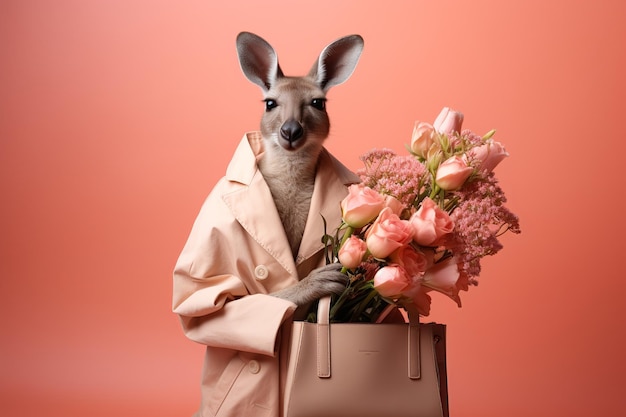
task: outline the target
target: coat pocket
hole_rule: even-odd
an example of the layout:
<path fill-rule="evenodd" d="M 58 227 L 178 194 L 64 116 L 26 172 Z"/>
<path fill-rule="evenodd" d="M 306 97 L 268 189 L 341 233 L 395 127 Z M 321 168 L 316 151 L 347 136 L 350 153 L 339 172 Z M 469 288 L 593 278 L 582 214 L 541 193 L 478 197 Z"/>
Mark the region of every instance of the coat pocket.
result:
<path fill-rule="evenodd" d="M 227 417 L 278 417 L 279 410 L 278 369 L 277 359 L 272 357 L 243 352 L 239 352 L 231 358 L 221 374 L 206 392 L 207 401 L 204 406 L 204 416 Z"/>
<path fill-rule="evenodd" d="M 214 387 L 211 391 L 211 395 L 207 403 L 208 406 L 213 415 L 217 415 L 218 412 L 228 394 L 232 388 L 239 375 L 242 371 L 246 364 L 238 355 L 235 355 L 224 370 Z"/>

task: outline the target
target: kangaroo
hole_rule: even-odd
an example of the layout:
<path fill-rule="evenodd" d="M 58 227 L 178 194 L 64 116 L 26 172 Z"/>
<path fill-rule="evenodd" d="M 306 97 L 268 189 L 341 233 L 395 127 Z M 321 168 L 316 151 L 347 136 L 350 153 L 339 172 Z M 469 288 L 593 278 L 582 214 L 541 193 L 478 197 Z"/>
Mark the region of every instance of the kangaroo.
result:
<path fill-rule="evenodd" d="M 270 44 L 258 36 L 248 32 L 241 32 L 237 38 L 237 51 L 241 68 L 248 80 L 262 88 L 266 108 L 259 124 L 265 147 L 263 156 L 259 162 L 259 168 L 270 190 L 291 247 L 293 256 L 297 255 L 304 230 L 314 186 L 317 162 L 325 140 L 329 136 L 330 123 L 326 108 L 326 94 L 330 88 L 346 81 L 353 73 L 363 48 L 363 38 L 358 35 L 343 37 L 325 47 L 307 75 L 302 77 L 285 76 L 279 65 L 277 55 Z M 295 285 L 271 294 L 301 306 L 328 294 L 341 292 L 345 288 L 347 277 L 341 273 L 339 264 L 331 264 L 314 270 Z"/>

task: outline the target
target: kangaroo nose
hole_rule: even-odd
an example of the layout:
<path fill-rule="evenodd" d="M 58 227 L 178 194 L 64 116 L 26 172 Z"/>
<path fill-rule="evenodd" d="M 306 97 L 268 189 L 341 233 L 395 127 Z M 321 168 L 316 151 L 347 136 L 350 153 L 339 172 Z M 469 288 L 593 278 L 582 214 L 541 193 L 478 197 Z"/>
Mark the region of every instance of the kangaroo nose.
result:
<path fill-rule="evenodd" d="M 300 123 L 293 119 L 291 119 L 284 123 L 280 129 L 281 136 L 286 140 L 292 143 L 296 141 L 303 136 L 303 129 Z"/>

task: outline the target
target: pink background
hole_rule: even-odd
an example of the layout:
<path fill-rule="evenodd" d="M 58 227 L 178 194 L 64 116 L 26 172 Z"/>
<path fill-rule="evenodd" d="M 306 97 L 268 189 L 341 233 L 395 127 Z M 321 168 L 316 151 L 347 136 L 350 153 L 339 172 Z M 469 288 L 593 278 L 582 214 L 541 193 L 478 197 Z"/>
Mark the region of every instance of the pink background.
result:
<path fill-rule="evenodd" d="M 509 200 L 508 207 L 521 217 L 523 234 L 505 235 L 503 252 L 485 262 L 480 286 L 463 295 L 463 309 L 441 297 L 434 300 L 431 319 L 448 324 L 450 410 L 453 417 L 622 415 L 626 412 L 625 309 L 624 252 L 624 131 L 626 3 L 622 1 L 409 1 L 379 2 L 320 0 L 314 2 L 93 0 L 3 0 L 0 4 L 0 322 L 0 414 L 4 416 L 191 416 L 197 404 L 203 348 L 185 339 L 170 308 L 171 271 L 203 199 L 221 175 L 244 131 L 256 129 L 262 109 L 260 90 L 242 77 L 233 42 L 241 29 L 258 33 L 275 46 L 286 74 L 303 74 L 326 44 L 345 34 L 361 33 L 367 46 L 352 80 L 330 91 L 328 107 L 333 125 L 327 147 L 353 170 L 359 167 L 358 155 L 375 146 L 404 150 L 415 120 L 432 121 L 444 105 L 464 111 L 466 127 L 482 134 L 493 128 L 512 156 L 496 169 Z"/>

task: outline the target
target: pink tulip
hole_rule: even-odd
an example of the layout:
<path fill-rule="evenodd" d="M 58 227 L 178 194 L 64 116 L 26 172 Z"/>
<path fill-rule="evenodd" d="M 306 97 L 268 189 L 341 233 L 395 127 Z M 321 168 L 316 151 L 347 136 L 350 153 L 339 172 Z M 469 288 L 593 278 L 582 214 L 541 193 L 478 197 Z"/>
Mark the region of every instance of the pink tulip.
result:
<path fill-rule="evenodd" d="M 440 164 L 437 170 L 436 178 L 435 180 L 437 185 L 444 190 L 455 190 L 461 187 L 473 172 L 473 168 L 469 166 L 465 160 L 459 156 L 453 156 Z"/>
<path fill-rule="evenodd" d="M 403 292 L 410 286 L 410 279 L 404 269 L 397 265 L 388 265 L 378 270 L 374 277 L 374 287 L 378 292 L 378 293 L 384 297 L 396 298 L 401 296 Z"/>
<path fill-rule="evenodd" d="M 347 269 L 353 269 L 359 266 L 367 250 L 366 242 L 354 235 L 351 235 L 341 247 L 338 253 L 339 262 Z"/>
<path fill-rule="evenodd" d="M 447 213 L 442 209 L 430 198 L 425 198 L 422 202 L 420 208 L 413 214 L 409 220 L 414 230 L 413 241 L 422 246 L 436 246 L 442 243 L 449 233 L 453 232 L 454 223 Z"/>
<path fill-rule="evenodd" d="M 446 260 L 435 264 L 425 272 L 421 282 L 422 286 L 442 293 L 446 295 L 455 301 L 460 308 L 461 305 L 461 301 L 458 295 L 459 289 L 456 285 L 460 275 L 455 258 L 450 258 Z"/>
<path fill-rule="evenodd" d="M 377 217 L 380 212 L 383 208 L 385 203 L 385 198 L 380 194 L 368 187 L 357 184 L 353 184 L 348 189 L 349 194 L 341 201 L 342 217 L 345 223 L 354 228 L 358 228 L 362 227 Z"/>
<path fill-rule="evenodd" d="M 367 246 L 371 254 L 376 258 L 383 259 L 402 246 L 410 242 L 412 238 L 413 230 L 412 226 L 408 221 L 402 220 L 392 212 L 391 208 L 385 207 L 380 213 L 378 217 L 366 233 L 366 240 Z"/>
<path fill-rule="evenodd" d="M 420 157 L 426 159 L 430 148 L 435 142 L 436 133 L 432 125 L 425 122 L 416 122 L 414 126 L 411 142 L 411 151 Z"/>
<path fill-rule="evenodd" d="M 482 145 L 472 149 L 469 152 L 473 159 L 480 163 L 478 170 L 490 172 L 504 159 L 509 156 L 509 155 L 502 144 L 489 139 Z"/>
<path fill-rule="evenodd" d="M 461 129 L 464 117 L 462 113 L 453 110 L 447 107 L 444 107 L 436 119 L 433 125 L 434 129 L 439 132 L 450 136 L 455 133 L 459 133 Z"/>
<path fill-rule="evenodd" d="M 415 293 L 412 298 L 412 303 L 413 305 L 421 316 L 428 316 L 430 312 L 431 302 L 431 298 L 422 287 L 420 290 Z"/>
<path fill-rule="evenodd" d="M 456 283 L 457 290 L 459 291 L 463 290 L 464 291 L 469 291 L 470 279 L 465 271 L 461 270 L 459 270 L 459 277 Z"/>

